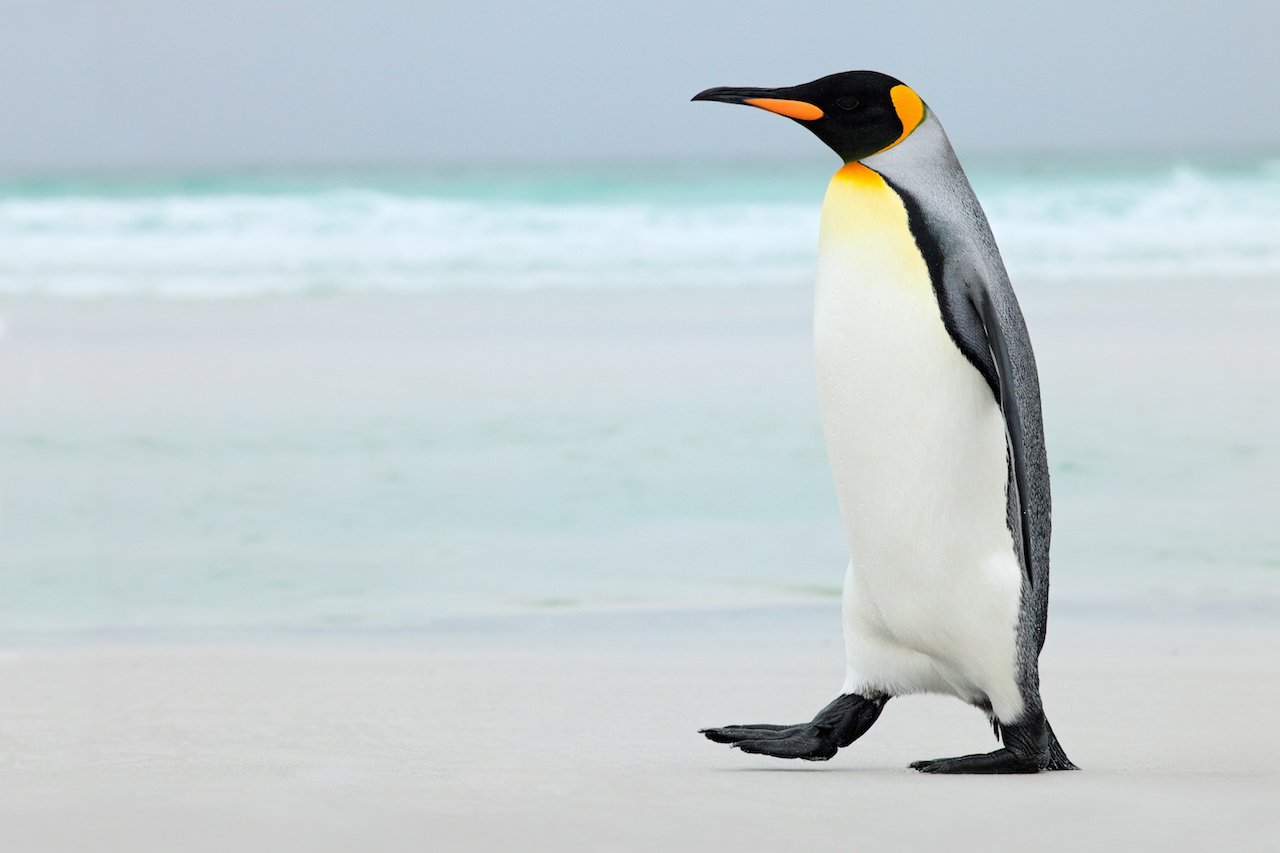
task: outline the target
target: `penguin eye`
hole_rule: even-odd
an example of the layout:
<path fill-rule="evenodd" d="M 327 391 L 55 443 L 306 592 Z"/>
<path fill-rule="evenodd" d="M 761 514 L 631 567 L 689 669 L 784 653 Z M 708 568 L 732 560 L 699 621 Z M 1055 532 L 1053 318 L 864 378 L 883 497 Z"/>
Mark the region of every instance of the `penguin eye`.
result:
<path fill-rule="evenodd" d="M 838 99 L 835 103 L 844 110 L 851 110 L 857 107 L 858 103 L 859 103 L 857 99 L 851 96 L 845 96 Z"/>

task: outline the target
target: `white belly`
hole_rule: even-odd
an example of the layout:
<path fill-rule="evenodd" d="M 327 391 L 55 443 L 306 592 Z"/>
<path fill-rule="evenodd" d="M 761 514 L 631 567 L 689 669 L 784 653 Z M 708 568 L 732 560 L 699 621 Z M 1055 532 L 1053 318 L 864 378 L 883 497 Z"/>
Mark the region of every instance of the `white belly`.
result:
<path fill-rule="evenodd" d="M 908 230 L 906 212 L 896 195 L 865 167 L 848 166 L 834 178 L 824 206 L 815 306 L 815 354 L 822 420 L 851 557 L 844 595 L 844 618 L 849 671 L 845 692 L 945 692 L 991 708 L 1002 721 L 1016 720 L 1023 707 L 1016 681 L 1016 637 L 1021 577 L 1006 519 L 1007 449 L 1003 418 L 989 387 L 947 334 L 923 261 Z"/>

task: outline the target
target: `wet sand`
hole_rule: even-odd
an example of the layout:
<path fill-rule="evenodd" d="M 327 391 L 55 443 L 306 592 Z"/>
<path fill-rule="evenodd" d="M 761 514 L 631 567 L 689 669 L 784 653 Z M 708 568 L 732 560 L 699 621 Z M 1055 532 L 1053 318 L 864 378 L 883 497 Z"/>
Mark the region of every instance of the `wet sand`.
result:
<path fill-rule="evenodd" d="M 843 576 L 844 557 L 813 410 L 807 293 L 796 291 L 574 293 L 220 302 L 7 302 L 0 358 L 0 570 L 0 849 L 20 851 L 385 850 L 1142 850 L 1268 849 L 1280 846 L 1280 741 L 1273 721 L 1280 698 L 1280 632 L 1275 593 L 1276 426 L 1280 421 L 1275 289 L 1262 283 L 1023 290 L 1041 364 L 1055 492 L 1054 611 L 1042 669 L 1046 709 L 1078 772 L 1014 778 L 926 778 L 905 769 L 911 761 L 995 748 L 983 715 L 948 698 L 896 698 L 868 736 L 827 764 L 796 764 L 743 755 L 697 736 L 705 725 L 805 720 L 836 695 L 844 673 L 835 605 L 713 611 L 705 606 L 823 599 Z M 438 620 L 468 608 L 596 610 L 621 601 L 632 611 Z"/>
<path fill-rule="evenodd" d="M 811 295 L 803 289 L 494 293 L 244 300 L 0 300 L 0 625 L 3 630 L 210 625 L 399 625 L 437 615 L 546 607 L 719 607 L 831 601 L 839 596 L 847 555 L 819 423 L 811 351 Z M 1028 285 L 1020 290 L 1040 365 L 1054 496 L 1053 579 L 1058 601 L 1280 598 L 1275 522 L 1280 463 L 1280 302 L 1273 282 L 1220 281 Z"/>
<path fill-rule="evenodd" d="M 1045 702 L 1055 729 L 1082 771 L 1025 777 L 927 777 L 905 769 L 910 760 L 995 748 L 983 715 L 949 698 L 895 698 L 871 732 L 827 763 L 784 762 L 738 753 L 697 736 L 699 726 L 805 719 L 836 694 L 843 674 L 836 607 L 779 609 L 538 616 L 447 622 L 403 635 L 279 635 L 238 642 L 140 642 L 119 637 L 97 644 L 9 651 L 0 660 L 0 846 L 7 850 L 559 850 L 844 850 L 869 846 L 898 850 L 1263 850 L 1280 844 L 1277 707 L 1280 702 L 1280 633 L 1267 615 L 1158 613 L 1124 618 L 1082 610 L 1055 615 L 1042 666 Z"/>

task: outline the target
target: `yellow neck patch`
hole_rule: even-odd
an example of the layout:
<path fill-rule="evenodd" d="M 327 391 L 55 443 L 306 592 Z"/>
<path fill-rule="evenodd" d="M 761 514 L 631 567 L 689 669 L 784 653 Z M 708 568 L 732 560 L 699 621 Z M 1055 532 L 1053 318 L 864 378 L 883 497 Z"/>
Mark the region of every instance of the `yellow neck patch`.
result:
<path fill-rule="evenodd" d="M 845 165 L 834 175 L 832 181 L 846 182 L 855 184 L 865 189 L 881 189 L 884 185 L 883 178 L 876 172 L 858 162 L 853 162 Z"/>
<path fill-rule="evenodd" d="M 838 171 L 830 182 L 822 209 L 819 262 L 831 282 L 838 280 L 845 286 L 857 288 L 870 279 L 896 282 L 895 290 L 903 294 L 912 293 L 911 298 L 936 314 L 938 309 L 932 293 L 928 269 L 910 230 L 908 214 L 902 200 L 877 172 L 859 163 L 848 163 Z"/>
<path fill-rule="evenodd" d="M 899 84 L 891 89 L 890 94 L 893 105 L 903 127 L 903 132 L 895 141 L 881 151 L 888 150 L 903 141 L 923 120 L 925 112 L 924 104 L 917 94 L 907 86 Z"/>

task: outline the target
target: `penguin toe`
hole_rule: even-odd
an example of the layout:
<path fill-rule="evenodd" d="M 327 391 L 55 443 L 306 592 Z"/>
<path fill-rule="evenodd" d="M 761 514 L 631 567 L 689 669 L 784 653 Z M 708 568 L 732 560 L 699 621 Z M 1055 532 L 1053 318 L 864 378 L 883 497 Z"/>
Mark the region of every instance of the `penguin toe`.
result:
<path fill-rule="evenodd" d="M 1042 765 L 1034 760 L 1016 755 L 1006 747 L 989 753 L 975 754 L 952 758 L 929 760 L 913 762 L 910 767 L 920 772 L 934 774 L 1010 774 L 1035 773 L 1042 769 Z"/>
<path fill-rule="evenodd" d="M 698 731 L 713 742 L 731 744 L 745 740 L 753 740 L 766 739 L 782 736 L 799 727 L 794 725 L 756 724 L 758 725 L 735 725 L 703 729 Z"/>
<path fill-rule="evenodd" d="M 765 755 L 781 758 L 814 761 L 827 761 L 838 752 L 838 747 L 834 740 L 810 728 L 798 728 L 793 732 L 785 736 L 754 740 L 741 740 L 732 745 L 745 753 Z"/>
<path fill-rule="evenodd" d="M 703 735 L 714 742 L 728 744 L 746 753 L 765 755 L 781 758 L 824 761 L 834 756 L 839 748 L 829 728 L 806 724 L 785 726 L 779 725 L 762 724 L 753 726 L 737 725 L 700 730 Z"/>

